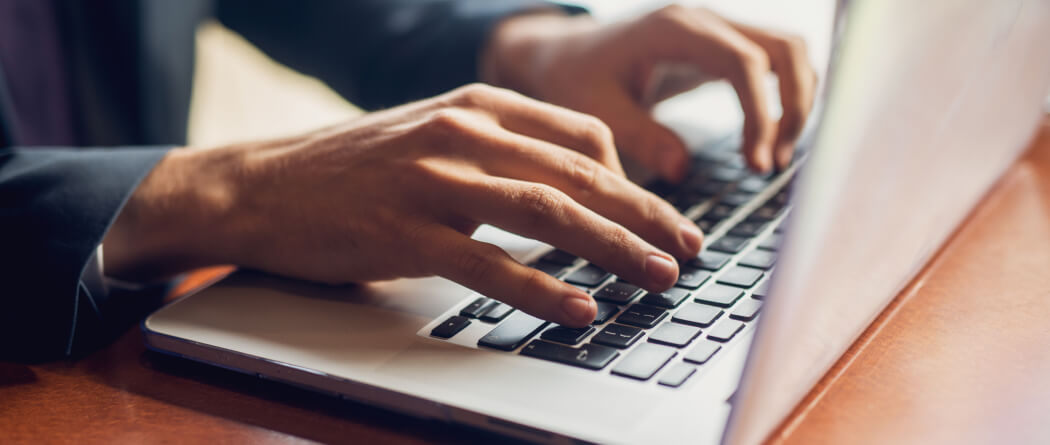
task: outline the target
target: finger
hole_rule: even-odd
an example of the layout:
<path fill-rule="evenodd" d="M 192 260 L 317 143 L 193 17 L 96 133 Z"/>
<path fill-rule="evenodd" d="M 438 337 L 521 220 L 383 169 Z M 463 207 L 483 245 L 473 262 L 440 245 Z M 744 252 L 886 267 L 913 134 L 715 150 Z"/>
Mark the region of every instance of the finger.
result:
<path fill-rule="evenodd" d="M 583 257 L 637 285 L 653 291 L 664 291 L 677 281 L 678 269 L 673 257 L 651 245 L 619 224 L 614 223 L 581 205 L 562 192 L 550 186 L 511 179 L 485 176 L 479 179 L 466 180 L 458 185 L 454 184 L 443 193 L 448 206 L 465 214 L 461 215 L 482 223 L 488 223 L 514 233 L 546 242 Z"/>
<path fill-rule="evenodd" d="M 756 45 L 737 34 L 726 36 L 727 42 L 726 50 L 731 57 L 734 64 L 726 78 L 737 93 L 744 116 L 743 141 L 742 150 L 749 165 L 754 171 L 765 172 L 773 166 L 773 143 L 775 136 L 775 124 L 768 108 L 769 99 L 764 80 L 770 69 L 767 55 Z"/>
<path fill-rule="evenodd" d="M 643 165 L 656 172 L 664 179 L 674 183 L 679 182 L 685 176 L 689 163 L 688 149 L 679 137 L 669 129 L 655 121 L 649 111 L 642 108 L 621 89 L 610 89 L 606 100 L 610 111 L 608 115 L 601 116 L 610 126 L 621 149 Z"/>
<path fill-rule="evenodd" d="M 794 146 L 804 127 L 806 119 L 812 108 L 816 85 L 816 76 L 809 62 L 804 42 L 795 36 L 781 34 L 741 24 L 734 23 L 733 26 L 764 49 L 769 54 L 772 70 L 777 74 L 781 101 L 783 112 L 779 122 L 776 140 L 775 160 L 779 169 L 787 168 L 794 152 Z"/>
<path fill-rule="evenodd" d="M 716 15 L 702 9 L 691 9 L 677 6 L 665 8 L 652 15 L 648 23 L 652 28 L 648 34 L 653 41 L 650 51 L 658 51 L 653 55 L 669 62 L 681 62 L 697 66 L 714 76 L 727 79 L 737 93 L 744 115 L 742 150 L 751 168 L 760 171 L 767 171 L 772 164 L 772 147 L 776 129 L 768 109 L 768 93 L 764 85 L 764 79 L 770 69 L 768 57 L 764 50 Z"/>
<path fill-rule="evenodd" d="M 447 227 L 437 226 L 426 234 L 427 246 L 421 253 L 422 268 L 461 284 L 481 294 L 504 302 L 534 316 L 572 327 L 585 327 L 593 321 L 596 313 L 596 305 L 589 295 L 538 270 L 521 265 L 503 250 L 494 245 L 473 240 L 466 236 Z"/>
<path fill-rule="evenodd" d="M 512 91 L 483 85 L 471 85 L 456 90 L 450 93 L 450 99 L 455 105 L 487 113 L 502 127 L 514 132 L 549 141 L 561 146 L 580 152 L 598 161 L 614 172 L 625 176 L 624 171 L 617 154 L 612 132 L 605 123 L 593 116 L 533 99 Z"/>
<path fill-rule="evenodd" d="M 590 158 L 547 142 L 508 132 L 500 138 L 507 147 L 485 150 L 488 154 L 480 160 L 486 172 L 497 176 L 550 185 L 564 192 L 572 199 L 610 220 L 622 225 L 644 239 L 679 258 L 695 257 L 701 247 L 703 236 L 698 227 L 663 200 L 621 176 L 614 174 Z"/>

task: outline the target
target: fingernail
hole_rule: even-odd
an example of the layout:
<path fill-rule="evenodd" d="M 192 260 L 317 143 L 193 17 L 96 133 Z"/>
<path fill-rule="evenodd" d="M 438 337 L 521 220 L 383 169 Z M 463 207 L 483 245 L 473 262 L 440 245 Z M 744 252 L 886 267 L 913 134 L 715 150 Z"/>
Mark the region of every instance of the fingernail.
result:
<path fill-rule="evenodd" d="M 588 324 L 593 321 L 597 309 L 593 299 L 581 291 L 575 290 L 564 298 L 561 304 L 563 311 L 568 318 L 580 324 Z"/>
<path fill-rule="evenodd" d="M 650 254 L 646 259 L 644 268 L 646 274 L 652 282 L 657 284 L 658 287 L 668 287 L 674 284 L 677 279 L 678 271 L 677 266 L 673 260 L 664 256 L 656 254 Z"/>
<path fill-rule="evenodd" d="M 765 173 L 769 172 L 773 164 L 773 156 L 771 152 L 763 151 L 756 160 L 757 160 L 758 173 Z"/>
<path fill-rule="evenodd" d="M 696 254 L 701 249 L 702 245 L 703 234 L 697 226 L 691 222 L 682 222 L 679 227 L 684 245 L 687 251 L 688 250 L 690 255 Z"/>

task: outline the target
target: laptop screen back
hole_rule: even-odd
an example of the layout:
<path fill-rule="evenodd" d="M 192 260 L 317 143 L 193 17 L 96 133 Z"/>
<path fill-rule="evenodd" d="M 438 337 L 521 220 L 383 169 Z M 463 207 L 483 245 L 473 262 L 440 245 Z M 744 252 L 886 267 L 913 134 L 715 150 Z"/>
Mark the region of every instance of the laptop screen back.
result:
<path fill-rule="evenodd" d="M 829 77 L 827 101 L 810 159 L 795 184 L 795 205 L 764 318 L 757 332 L 726 436 L 726 443 L 757 443 L 771 433 L 890 301 L 912 279 L 1026 146 L 1042 115 L 1042 102 L 1050 87 L 1050 1 L 869 0 L 851 2 L 845 16 L 845 29 Z"/>

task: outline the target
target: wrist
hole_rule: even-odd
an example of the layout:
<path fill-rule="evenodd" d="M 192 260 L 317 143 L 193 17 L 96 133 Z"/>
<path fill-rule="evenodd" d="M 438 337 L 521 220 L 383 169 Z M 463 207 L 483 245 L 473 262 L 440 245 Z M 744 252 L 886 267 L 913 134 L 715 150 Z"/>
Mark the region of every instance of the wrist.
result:
<path fill-rule="evenodd" d="M 235 262 L 237 183 L 234 177 L 242 150 L 235 146 L 209 149 L 180 148 L 171 150 L 143 180 L 132 194 L 105 237 L 105 267 L 108 276 L 135 281 L 163 278 L 190 269 L 211 265 Z"/>
<path fill-rule="evenodd" d="M 492 85 L 510 89 L 538 99 L 545 99 L 543 89 L 544 79 L 555 63 L 557 49 L 565 44 L 571 36 L 592 30 L 598 24 L 588 15 L 567 16 L 558 9 L 546 9 L 530 13 L 517 15 L 506 18 L 495 26 L 482 53 L 479 66 L 481 81 Z"/>

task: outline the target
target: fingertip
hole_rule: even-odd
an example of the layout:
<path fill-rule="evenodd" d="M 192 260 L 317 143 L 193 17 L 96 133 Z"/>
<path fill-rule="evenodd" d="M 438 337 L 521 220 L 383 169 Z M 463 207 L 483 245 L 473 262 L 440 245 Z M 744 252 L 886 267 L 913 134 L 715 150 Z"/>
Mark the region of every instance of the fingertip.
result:
<path fill-rule="evenodd" d="M 659 290 L 665 290 L 674 285 L 678 278 L 678 266 L 675 260 L 671 257 L 665 254 L 654 254 L 647 255 L 644 267 L 646 276 L 651 284 L 647 288 Z"/>
<path fill-rule="evenodd" d="M 758 147 L 750 152 L 750 156 L 748 158 L 749 167 L 754 171 L 761 174 L 767 173 L 773 167 L 773 156 L 771 152 L 773 150 L 762 147 Z"/>
<path fill-rule="evenodd" d="M 561 301 L 561 308 L 564 320 L 561 324 L 573 327 L 580 327 L 588 325 L 594 320 L 597 312 L 597 307 L 592 297 L 576 288 L 572 288 Z"/>
<path fill-rule="evenodd" d="M 790 166 L 792 160 L 794 155 L 794 149 L 795 147 L 793 143 L 782 143 L 777 149 L 775 155 L 776 165 L 778 169 L 783 170 Z"/>

